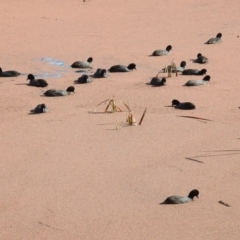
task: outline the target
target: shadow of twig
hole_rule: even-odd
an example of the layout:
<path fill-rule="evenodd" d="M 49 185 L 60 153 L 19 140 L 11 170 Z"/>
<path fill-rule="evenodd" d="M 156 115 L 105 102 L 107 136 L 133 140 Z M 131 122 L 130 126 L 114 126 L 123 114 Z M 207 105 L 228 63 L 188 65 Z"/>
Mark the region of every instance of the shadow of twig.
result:
<path fill-rule="evenodd" d="M 200 120 L 210 121 L 213 122 L 213 120 L 203 118 L 191 116 L 177 115 L 178 117 L 182 117 L 195 119 Z"/>
<path fill-rule="evenodd" d="M 200 151 L 203 152 L 227 152 L 240 151 L 240 150 L 213 150 L 209 151 Z"/>
<path fill-rule="evenodd" d="M 200 163 L 204 163 L 204 162 L 196 159 L 190 158 L 185 158 L 185 159 L 193 161 Z"/>

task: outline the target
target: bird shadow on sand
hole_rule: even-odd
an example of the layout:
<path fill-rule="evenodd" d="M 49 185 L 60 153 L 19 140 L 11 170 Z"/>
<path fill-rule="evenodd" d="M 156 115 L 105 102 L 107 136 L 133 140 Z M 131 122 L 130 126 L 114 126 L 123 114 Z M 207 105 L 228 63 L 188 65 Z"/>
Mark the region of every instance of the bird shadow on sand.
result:
<path fill-rule="evenodd" d="M 208 63 L 201 63 L 197 61 L 199 60 L 195 59 L 188 59 L 194 63 L 201 64 L 202 65 L 206 65 Z"/>
<path fill-rule="evenodd" d="M 85 85 L 85 84 L 90 84 L 86 82 L 79 82 L 78 80 L 75 80 L 73 81 L 73 84 L 76 84 L 76 85 Z M 91 83 L 91 82 L 90 82 Z"/>
<path fill-rule="evenodd" d="M 16 84 L 14 85 L 24 85 L 31 86 L 27 83 L 18 83 Z"/>
<path fill-rule="evenodd" d="M 75 80 L 74 79 L 73 84 L 81 84 L 77 81 L 79 80 Z"/>
<path fill-rule="evenodd" d="M 31 110 L 30 111 L 28 114 L 29 115 L 35 115 L 44 114 L 42 113 L 35 113 L 34 110 L 35 109 Z"/>
<path fill-rule="evenodd" d="M 85 70 L 81 69 L 82 70 L 77 70 L 74 72 L 79 73 L 83 73 L 88 74 L 89 72 L 89 70 Z"/>
<path fill-rule="evenodd" d="M 156 88 L 165 86 L 167 85 L 158 85 L 160 86 L 149 84 L 151 83 L 145 83 L 145 85 L 148 85 L 155 88 L 156 86 Z"/>
<path fill-rule="evenodd" d="M 189 59 L 190 61 L 194 63 L 198 63 L 197 59 Z"/>

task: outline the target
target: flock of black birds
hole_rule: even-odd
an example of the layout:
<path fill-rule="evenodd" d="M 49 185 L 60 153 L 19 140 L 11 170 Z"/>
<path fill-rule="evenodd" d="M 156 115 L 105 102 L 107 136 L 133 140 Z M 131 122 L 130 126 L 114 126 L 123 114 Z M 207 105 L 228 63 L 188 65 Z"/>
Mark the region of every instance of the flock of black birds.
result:
<path fill-rule="evenodd" d="M 186 65 L 186 61 L 182 61 L 179 67 L 175 66 L 169 66 L 165 68 L 162 69 L 162 72 L 166 72 L 170 70 L 171 72 L 175 73 L 177 72 L 182 74 L 183 75 L 206 75 L 207 71 L 205 68 L 200 70 L 198 69 L 185 69 Z M 186 110 L 190 110 L 195 109 L 195 105 L 193 103 L 189 102 L 181 102 L 175 99 L 173 100 L 172 101 L 172 106 L 179 109 Z M 204 79 L 194 80 L 190 80 L 183 85 L 185 86 L 198 86 L 207 84 L 210 80 L 212 78 L 208 75 L 203 78 Z M 164 86 L 166 83 L 166 78 L 163 78 L 156 77 L 152 78 L 149 84 L 156 87 Z M 172 50 L 172 46 L 168 45 L 165 51 L 160 49 L 154 51 L 151 56 L 161 56 L 168 55 L 171 50 Z M 197 58 L 194 62 L 196 63 L 205 64 L 209 62 L 208 58 L 204 56 L 200 53 L 197 53 Z M 211 44 L 222 43 L 222 38 L 221 40 L 222 34 L 218 33 L 216 37 L 214 38 L 209 39 L 206 43 L 207 44 Z"/>
<path fill-rule="evenodd" d="M 195 189 L 191 191 L 190 192 L 188 196 L 179 196 L 175 195 L 165 198 L 167 199 L 160 204 L 178 204 L 187 203 L 193 201 L 194 197 L 199 197 L 199 190 Z M 187 69 L 185 70 L 186 63 L 184 60 L 179 67 L 172 70 L 182 72 L 183 75 L 202 75 L 206 74 L 207 70 L 205 69 L 200 70 L 194 69 Z M 176 106 L 175 107 L 180 109 L 187 110 L 194 109 L 195 107 L 194 103 L 188 102 L 182 102 L 182 103 L 175 99 L 173 100 L 172 101 L 172 106 Z M 191 80 L 187 82 L 186 82 L 185 86 L 197 86 L 206 84 L 210 79 L 210 75 L 206 75 L 202 80 Z M 209 39 L 206 43 L 207 44 L 213 44 L 220 43 L 223 41 L 221 40 L 222 34 L 218 33 L 216 37 L 214 38 Z M 199 53 L 197 56 L 197 58 L 196 62 L 203 64 L 208 62 L 208 58 Z M 158 78 L 153 78 L 155 79 L 151 81 L 155 82 L 151 85 L 154 85 L 155 83 L 159 84 L 159 82 L 163 82 L 164 83 L 159 85 L 163 86 L 166 82 L 166 79 L 161 79 L 155 80 Z"/>
<path fill-rule="evenodd" d="M 75 82 L 81 84 L 93 82 L 93 78 L 105 78 L 109 76 L 109 72 L 113 73 L 116 72 L 129 72 L 137 69 L 135 63 L 131 63 L 127 66 L 121 65 L 115 65 L 109 68 L 108 70 L 99 68 L 96 71 L 93 75 L 89 75 L 85 74 L 81 75 Z M 186 62 L 182 61 L 179 67 L 175 66 L 171 68 L 171 72 L 177 72 L 183 75 L 206 75 L 207 71 L 205 68 L 200 70 L 196 69 L 186 69 Z M 59 89 L 50 89 L 43 93 L 46 97 L 65 96 L 74 93 L 75 89 L 72 85 L 65 90 Z M 48 86 L 47 80 L 41 79 L 35 79 L 34 74 L 29 74 L 27 78 L 30 86 L 40 87 L 44 87 Z M 78 61 L 74 62 L 71 66 L 72 68 L 85 69 L 92 69 L 91 65 L 93 61 L 92 56 L 85 61 Z M 172 106 L 179 109 L 188 110 L 195 109 L 195 105 L 190 102 L 181 102 L 175 99 L 172 102 Z M 190 80 L 186 82 L 184 86 L 198 86 L 203 85 L 210 81 L 211 76 L 207 75 L 203 79 L 197 80 Z M 153 77 L 149 84 L 158 87 L 166 85 L 166 78 Z M 163 56 L 168 55 L 172 49 L 172 45 L 168 45 L 165 50 L 159 49 L 154 51 L 151 56 Z M 0 77 L 16 77 L 20 75 L 20 73 L 16 71 L 3 71 L 0 67 Z M 33 113 L 44 113 L 49 111 L 45 104 L 40 104 L 34 109 L 30 111 Z M 208 40 L 205 44 L 214 44 L 223 42 L 221 41 L 222 34 L 218 33 L 216 37 Z M 208 58 L 199 53 L 195 62 L 202 64 L 208 63 Z M 162 69 L 162 72 L 166 72 L 169 67 Z"/>
<path fill-rule="evenodd" d="M 111 67 L 108 71 L 100 68 L 91 76 L 84 74 L 75 81 L 77 83 L 88 83 L 92 82 L 92 78 L 105 78 L 108 76 L 108 72 L 129 72 L 136 69 L 136 64 L 132 63 L 127 66 L 121 65 L 115 65 Z M 187 203 L 193 201 L 194 196 L 198 198 L 199 192 L 196 188 L 190 192 L 188 196 L 178 196 L 174 195 L 169 197 L 163 202 L 160 204 L 178 204 Z M 183 75 L 206 75 L 207 71 L 206 69 L 199 70 L 197 69 L 185 69 L 186 65 L 186 61 L 182 61 L 179 67 L 175 66 L 171 69 L 171 72 L 179 72 Z M 75 89 L 72 85 L 65 90 L 57 89 L 50 89 L 43 93 L 46 97 L 65 96 L 74 93 Z M 35 79 L 34 74 L 29 74 L 27 78 L 30 86 L 40 87 L 44 87 L 48 86 L 47 80 L 41 79 Z M 172 106 L 179 109 L 188 110 L 195 109 L 195 105 L 190 102 L 181 102 L 175 99 L 172 102 Z M 92 68 L 91 65 L 93 58 L 91 57 L 84 61 L 79 61 L 75 62 L 70 66 L 73 68 L 88 69 Z M 197 86 L 206 84 L 210 80 L 210 76 L 208 75 L 201 80 L 191 80 L 187 82 L 184 86 Z M 166 78 L 153 77 L 149 84 L 153 86 L 164 86 L 166 83 Z M 151 56 L 164 56 L 169 54 L 172 49 L 171 44 L 164 50 L 158 49 L 153 52 Z M 16 71 L 3 71 L 0 67 L 0 77 L 16 77 L 20 75 L 20 73 Z M 35 109 L 31 110 L 31 113 L 45 113 L 49 111 L 45 104 L 38 104 Z M 214 44 L 223 42 L 221 41 L 222 34 L 218 33 L 216 37 L 208 40 L 205 44 Z M 202 64 L 208 63 L 208 58 L 199 53 L 195 62 Z M 165 68 L 161 71 L 166 72 L 168 68 Z"/>

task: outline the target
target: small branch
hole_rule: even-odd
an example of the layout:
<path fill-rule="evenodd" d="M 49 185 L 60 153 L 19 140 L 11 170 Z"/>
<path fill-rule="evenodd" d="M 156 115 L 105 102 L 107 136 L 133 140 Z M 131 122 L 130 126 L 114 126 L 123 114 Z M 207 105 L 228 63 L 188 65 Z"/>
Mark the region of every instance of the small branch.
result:
<path fill-rule="evenodd" d="M 220 201 L 217 202 L 225 206 L 230 207 L 231 207 L 229 204 L 224 202 L 220 200 Z"/>
<path fill-rule="evenodd" d="M 39 222 L 39 224 L 52 229 L 60 231 L 64 231 L 61 229 L 59 229 L 51 226 L 47 224 L 43 223 L 39 221 L 38 224 Z"/>
<path fill-rule="evenodd" d="M 142 122 L 147 110 L 147 109 L 146 107 L 142 115 L 142 116 L 138 125 L 141 125 Z"/>

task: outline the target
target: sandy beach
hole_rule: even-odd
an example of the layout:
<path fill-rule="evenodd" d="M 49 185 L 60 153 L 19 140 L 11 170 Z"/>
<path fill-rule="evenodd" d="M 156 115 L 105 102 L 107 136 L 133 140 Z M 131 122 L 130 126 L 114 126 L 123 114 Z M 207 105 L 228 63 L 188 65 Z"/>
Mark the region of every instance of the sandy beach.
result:
<path fill-rule="evenodd" d="M 240 87 L 239 74 L 240 23 L 239 14 L 240 2 L 236 0 L 229 1 L 185 0 L 181 1 L 151 0 L 147 1 L 121 0 L 58 1 L 52 0 L 23 0 L 9 1 L 5 0 L 0 2 L 1 10 L 0 66 L 3 71 L 15 70 L 21 73 L 19 77 L 0 78 L 0 149 L 1 169 L 0 180 L 1 240 L 57 240 L 61 239 L 78 240 L 150 240 L 193 239 L 236 240 L 240 238 L 240 193 L 239 189 L 240 175 L 240 131 Z M 202 79 L 204 76 L 192 76 L 172 75 L 163 87 L 153 87 L 147 84 L 164 67 L 174 61 L 178 66 L 182 60 L 187 62 L 187 68 L 200 69 L 206 68 L 211 79 L 208 85 L 193 87 L 181 86 L 191 79 Z M 94 80 L 88 84 L 74 84 L 83 73 L 92 75 L 98 67 L 108 69 L 114 65 L 135 63 L 138 69 L 127 73 L 110 73 L 108 78 Z M 187 195 L 193 189 L 198 189 L 201 194 L 190 203 L 175 205 L 160 205 L 169 195 Z M 66 89 L 70 86 L 75 86 L 75 94 L 62 97 L 45 97 L 42 93 L 51 88 Z M 125 122 L 128 111 L 122 101 L 128 104 L 138 123 L 146 107 L 147 111 L 141 126 L 130 126 Z M 28 87 L 27 77 L 30 73 L 46 80 L 49 84 L 46 88 Z M 92 69 L 80 72 L 70 67 L 74 61 L 86 61 L 89 57 L 93 58 Z M 170 107 L 173 99 L 196 104 L 196 110 L 184 111 Z M 124 112 L 104 113 L 107 104 L 96 105 L 112 97 Z M 171 44 L 173 49 L 168 56 L 154 57 L 150 56 L 155 49 L 164 49 Z M 51 112 L 41 114 L 29 114 L 30 110 L 44 102 Z M 204 43 L 219 32 L 223 34 L 222 43 L 209 45 Z M 210 63 L 200 64 L 194 62 L 199 52 L 208 57 Z M 159 77 L 166 77 L 166 73 L 160 73 Z M 228 203 L 230 208 L 218 202 Z"/>

